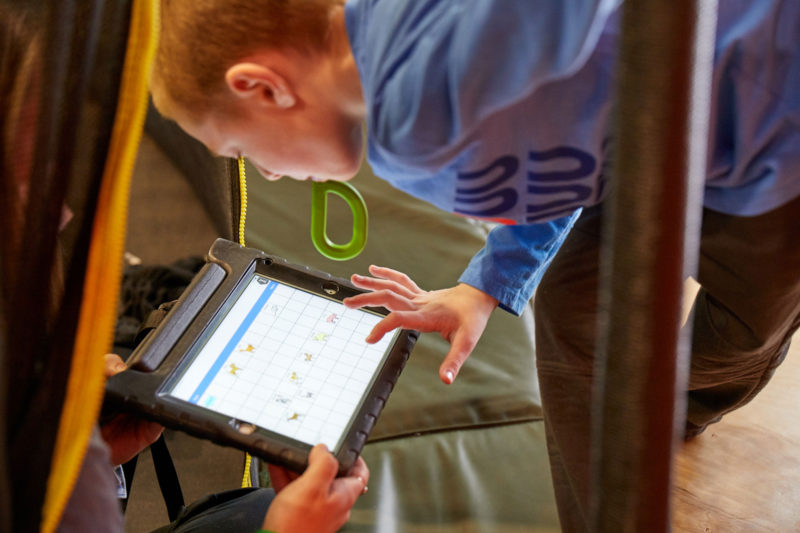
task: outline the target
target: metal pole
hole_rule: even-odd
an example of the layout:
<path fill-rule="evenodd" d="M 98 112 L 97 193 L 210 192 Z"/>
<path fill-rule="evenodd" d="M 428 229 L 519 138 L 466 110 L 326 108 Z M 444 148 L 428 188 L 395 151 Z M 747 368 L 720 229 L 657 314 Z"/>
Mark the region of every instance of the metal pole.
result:
<path fill-rule="evenodd" d="M 607 202 L 601 272 L 600 313 L 593 435 L 592 530 L 612 533 L 670 531 L 670 496 L 673 454 L 685 415 L 685 395 L 688 361 L 688 344 L 680 333 L 682 288 L 685 277 L 696 271 L 703 181 L 705 176 L 710 94 L 717 0 L 625 0 L 618 72 L 618 106 L 615 171 L 610 198 Z"/>

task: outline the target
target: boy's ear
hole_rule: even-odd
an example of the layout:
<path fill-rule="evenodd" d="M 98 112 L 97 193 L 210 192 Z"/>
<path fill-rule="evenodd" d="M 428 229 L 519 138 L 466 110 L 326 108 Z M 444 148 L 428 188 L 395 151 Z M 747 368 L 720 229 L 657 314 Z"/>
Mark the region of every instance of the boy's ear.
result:
<path fill-rule="evenodd" d="M 225 74 L 226 84 L 233 94 L 241 98 L 253 99 L 254 103 L 285 109 L 293 106 L 296 102 L 296 97 L 291 86 L 285 78 L 270 67 L 254 63 L 237 63 L 230 67 Z"/>

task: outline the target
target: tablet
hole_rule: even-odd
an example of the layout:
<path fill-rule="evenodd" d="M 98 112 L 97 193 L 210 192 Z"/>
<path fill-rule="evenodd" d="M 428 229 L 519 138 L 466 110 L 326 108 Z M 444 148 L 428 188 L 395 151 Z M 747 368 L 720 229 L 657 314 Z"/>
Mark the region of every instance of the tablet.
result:
<path fill-rule="evenodd" d="M 340 473 L 345 473 L 357 458 L 404 365 L 417 338 L 418 331 L 396 330 L 374 345 L 363 340 L 388 311 L 382 308 L 347 309 L 341 299 L 362 292 L 345 281 L 221 239 L 214 242 L 206 265 L 157 328 L 146 337 L 128 361 L 130 369 L 111 378 L 107 384 L 106 409 L 132 411 L 173 428 L 223 444 L 240 448 L 273 463 L 301 472 L 307 464 L 308 453 L 315 444 L 324 442 L 340 462 Z"/>

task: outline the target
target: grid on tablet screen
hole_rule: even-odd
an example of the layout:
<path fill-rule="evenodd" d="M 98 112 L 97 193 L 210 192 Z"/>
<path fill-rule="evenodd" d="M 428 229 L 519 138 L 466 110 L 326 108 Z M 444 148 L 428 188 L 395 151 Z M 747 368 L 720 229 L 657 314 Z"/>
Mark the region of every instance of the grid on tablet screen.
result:
<path fill-rule="evenodd" d="M 193 377 L 188 371 L 176 385 L 172 394 L 197 404 L 312 445 L 321 441 L 334 450 L 382 359 L 390 341 L 390 335 L 375 345 L 367 345 L 363 340 L 381 317 L 364 311 L 348 309 L 341 304 L 270 280 L 265 284 L 262 277 L 256 276 L 195 359 Z"/>

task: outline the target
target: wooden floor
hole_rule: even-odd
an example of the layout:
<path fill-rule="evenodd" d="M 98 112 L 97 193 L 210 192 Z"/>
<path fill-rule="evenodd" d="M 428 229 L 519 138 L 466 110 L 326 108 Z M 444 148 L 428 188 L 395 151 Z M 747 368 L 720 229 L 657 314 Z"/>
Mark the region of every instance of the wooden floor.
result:
<path fill-rule="evenodd" d="M 728 415 L 719 423 L 711 426 L 696 439 L 684 445 L 677 457 L 673 509 L 673 528 L 675 532 L 726 533 L 751 532 L 800 532 L 800 335 L 796 335 L 793 345 L 786 359 L 768 385 L 751 403 Z"/>

